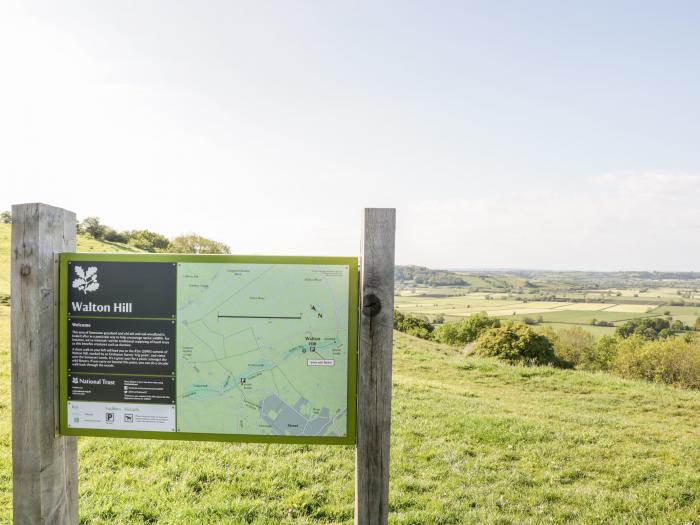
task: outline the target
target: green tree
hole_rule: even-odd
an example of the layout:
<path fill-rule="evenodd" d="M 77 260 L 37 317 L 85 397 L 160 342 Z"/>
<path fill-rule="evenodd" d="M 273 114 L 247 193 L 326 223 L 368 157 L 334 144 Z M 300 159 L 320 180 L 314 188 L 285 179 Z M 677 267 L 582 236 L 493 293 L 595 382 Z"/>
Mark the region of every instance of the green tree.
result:
<path fill-rule="evenodd" d="M 4 211 L 0 213 L 0 223 L 9 224 L 12 222 L 12 218 L 11 213 L 10 211 Z"/>
<path fill-rule="evenodd" d="M 170 244 L 167 251 L 174 253 L 216 254 L 230 254 L 230 246 L 195 234 L 188 234 L 175 237 Z"/>
<path fill-rule="evenodd" d="M 99 218 L 94 216 L 91 216 L 84 219 L 80 224 L 79 232 L 85 233 L 93 238 L 98 240 L 102 240 L 108 228 L 103 224 Z"/>
<path fill-rule="evenodd" d="M 658 317 L 652 318 L 648 317 L 627 321 L 624 325 L 620 326 L 616 329 L 615 334 L 622 338 L 628 338 L 634 335 L 638 335 L 650 340 L 655 340 L 661 338 L 668 337 L 671 333 L 669 330 L 671 326 L 670 320 Z"/>
<path fill-rule="evenodd" d="M 146 230 L 134 230 L 127 233 L 129 239 L 128 244 L 142 250 L 149 252 L 159 252 L 166 251 L 171 243 L 168 238 L 160 234 Z"/>
<path fill-rule="evenodd" d="M 670 328 L 670 330 L 675 331 L 681 331 L 686 329 L 685 325 L 684 324 L 681 320 L 675 320 L 671 323 Z"/>
<path fill-rule="evenodd" d="M 546 336 L 542 335 L 523 323 L 513 322 L 494 328 L 490 328 L 483 333 L 476 342 L 475 351 L 477 355 L 497 357 L 512 363 L 521 362 L 528 364 L 557 364 L 558 362 L 555 356 L 552 342 Z"/>

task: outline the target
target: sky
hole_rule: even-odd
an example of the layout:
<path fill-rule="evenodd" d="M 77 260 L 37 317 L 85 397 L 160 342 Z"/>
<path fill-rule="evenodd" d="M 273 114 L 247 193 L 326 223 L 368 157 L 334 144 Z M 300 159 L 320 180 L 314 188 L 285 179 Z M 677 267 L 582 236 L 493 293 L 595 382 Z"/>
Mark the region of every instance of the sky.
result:
<path fill-rule="evenodd" d="M 362 207 L 397 208 L 396 262 L 440 268 L 510 268 L 606 270 L 700 270 L 700 2 L 691 1 L 560 1 L 208 2 L 10 2 L 0 2 L 0 206 L 39 201 L 76 211 L 78 217 L 97 216 L 115 229 L 149 229 L 172 236 L 192 231 L 227 243 L 238 254 L 358 255 Z"/>

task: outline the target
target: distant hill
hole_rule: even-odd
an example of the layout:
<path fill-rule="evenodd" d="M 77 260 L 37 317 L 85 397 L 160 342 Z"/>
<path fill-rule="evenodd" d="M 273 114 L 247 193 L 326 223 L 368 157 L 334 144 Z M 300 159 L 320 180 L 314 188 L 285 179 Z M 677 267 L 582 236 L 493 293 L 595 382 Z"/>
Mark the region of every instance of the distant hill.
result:
<path fill-rule="evenodd" d="M 401 282 L 410 281 L 416 284 L 430 286 L 465 286 L 468 284 L 459 276 L 452 272 L 444 270 L 435 270 L 420 266 L 410 265 L 405 266 L 397 265 L 395 268 L 395 280 Z"/>
<path fill-rule="evenodd" d="M 661 272 L 657 271 L 581 271 L 527 270 L 522 269 L 504 270 L 497 269 L 463 270 L 459 269 L 437 270 L 415 265 L 400 265 L 395 267 L 395 280 L 400 283 L 424 286 L 466 286 L 474 290 L 500 292 L 504 290 L 519 289 L 523 291 L 539 289 L 557 292 L 586 289 L 590 290 L 616 288 L 650 288 L 669 287 L 689 290 L 700 289 L 700 272 L 692 271 Z"/>

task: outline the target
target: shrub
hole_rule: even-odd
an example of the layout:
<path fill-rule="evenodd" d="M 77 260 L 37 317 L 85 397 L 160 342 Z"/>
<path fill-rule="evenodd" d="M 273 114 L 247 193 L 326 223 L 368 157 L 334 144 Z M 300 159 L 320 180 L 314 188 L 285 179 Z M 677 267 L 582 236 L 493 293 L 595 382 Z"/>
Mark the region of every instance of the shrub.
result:
<path fill-rule="evenodd" d="M 166 250 L 170 244 L 168 238 L 160 234 L 146 230 L 135 230 L 126 232 L 129 238 L 129 245 L 130 245 L 148 252 L 158 252 Z"/>
<path fill-rule="evenodd" d="M 579 327 L 571 327 L 560 330 L 553 341 L 555 354 L 558 358 L 562 359 L 571 365 L 577 368 L 582 367 L 583 363 L 589 361 L 596 345 L 595 337 L 589 332 Z"/>
<path fill-rule="evenodd" d="M 218 254 L 229 254 L 231 250 L 228 245 L 201 236 L 196 234 L 188 234 L 175 237 L 170 244 L 167 251 L 174 253 Z"/>
<path fill-rule="evenodd" d="M 599 339 L 589 354 L 585 355 L 579 368 L 592 371 L 600 370 L 603 371 L 609 371 L 612 369 L 618 353 L 618 347 L 619 339 L 613 336 L 607 335 Z"/>
<path fill-rule="evenodd" d="M 498 318 L 490 317 L 484 313 L 476 313 L 458 322 L 443 324 L 435 329 L 434 338 L 438 341 L 446 344 L 455 345 L 465 345 L 474 341 L 486 330 L 491 328 L 500 326 L 500 322 Z"/>
<path fill-rule="evenodd" d="M 477 340 L 474 351 L 477 355 L 497 357 L 512 363 L 519 362 L 530 364 L 556 364 L 557 360 L 554 353 L 553 345 L 549 338 L 538 333 L 523 323 L 514 322 L 486 330 Z"/>
<path fill-rule="evenodd" d="M 425 339 L 432 339 L 432 335 L 434 328 L 432 324 L 428 320 L 417 317 L 407 313 L 405 314 L 398 310 L 394 310 L 394 329 L 402 332 L 411 335 Z"/>
<path fill-rule="evenodd" d="M 672 338 L 662 341 L 647 341 L 637 335 L 620 342 L 617 356 L 614 363 L 614 371 L 624 377 L 643 379 L 693 389 L 700 389 L 700 341 L 694 338 Z"/>
<path fill-rule="evenodd" d="M 104 232 L 103 239 L 106 241 L 125 244 L 129 242 L 129 235 L 125 232 L 119 232 L 109 227 L 106 227 Z"/>

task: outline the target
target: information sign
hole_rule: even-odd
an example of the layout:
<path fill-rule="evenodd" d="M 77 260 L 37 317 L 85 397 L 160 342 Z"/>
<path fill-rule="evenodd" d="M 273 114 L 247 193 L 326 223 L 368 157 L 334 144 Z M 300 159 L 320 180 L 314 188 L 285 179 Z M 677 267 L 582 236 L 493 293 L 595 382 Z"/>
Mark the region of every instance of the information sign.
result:
<path fill-rule="evenodd" d="M 63 253 L 60 257 L 60 428 L 61 434 L 195 440 L 355 444 L 358 289 L 358 262 L 356 258 Z"/>

